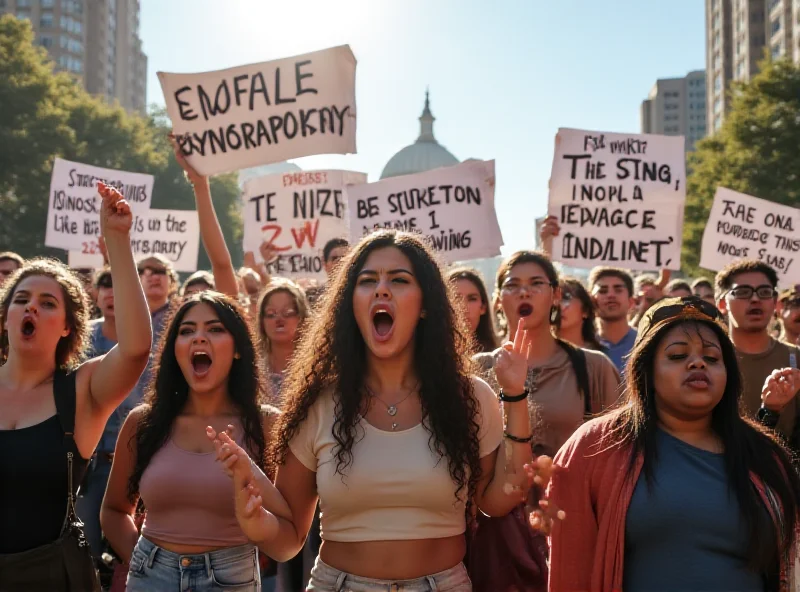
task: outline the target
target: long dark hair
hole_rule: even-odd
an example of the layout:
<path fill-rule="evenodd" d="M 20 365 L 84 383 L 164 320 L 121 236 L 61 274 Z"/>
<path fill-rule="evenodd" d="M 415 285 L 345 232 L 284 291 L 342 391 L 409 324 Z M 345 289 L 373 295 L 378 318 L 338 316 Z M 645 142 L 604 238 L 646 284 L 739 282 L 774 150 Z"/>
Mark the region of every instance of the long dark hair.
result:
<path fill-rule="evenodd" d="M 474 338 L 480 352 L 489 352 L 494 351 L 497 347 L 497 336 L 493 320 L 493 312 L 491 303 L 484 283 L 476 270 L 465 267 L 461 267 L 450 270 L 447 276 L 448 281 L 453 285 L 459 280 L 466 280 L 472 283 L 478 291 L 482 302 L 487 311 L 480 318 L 479 323 L 475 331 Z"/>
<path fill-rule="evenodd" d="M 364 404 L 363 388 L 366 371 L 366 345 L 355 319 L 352 301 L 358 276 L 370 254 L 379 249 L 392 247 L 401 251 L 411 262 L 414 274 L 423 294 L 422 306 L 427 315 L 417 325 L 414 341 L 414 366 L 420 381 L 419 392 L 425 427 L 429 432 L 431 449 L 446 457 L 450 475 L 457 487 L 457 497 L 466 489 L 468 509 L 480 478 L 478 406 L 475 400 L 470 375 L 470 332 L 454 309 L 451 291 L 431 249 L 414 234 L 380 230 L 362 239 L 340 264 L 339 271 L 323 296 L 311 326 L 303 335 L 290 365 L 284 392 L 286 400 L 274 445 L 273 458 L 278 464 L 285 461 L 290 442 L 308 416 L 309 410 L 326 389 L 332 390 L 335 398 L 333 433 L 335 440 L 336 472 L 343 476 L 353 461 L 352 448 L 362 432 L 358 425 Z"/>
<path fill-rule="evenodd" d="M 20 283 L 27 278 L 39 276 L 50 278 L 60 286 L 64 303 L 66 323 L 70 330 L 69 334 L 58 341 L 55 353 L 56 367 L 63 370 L 74 370 L 81 362 L 89 340 L 89 323 L 91 316 L 91 306 L 83 284 L 76 274 L 61 262 L 53 259 L 38 258 L 27 261 L 10 276 L 0 291 L 0 327 L 3 331 L 0 335 L 0 366 L 4 363 L 8 355 L 9 344 L 6 327 L 8 311 Z"/>
<path fill-rule="evenodd" d="M 655 400 L 654 368 L 658 346 L 670 329 L 680 325 L 686 330 L 699 330 L 701 326 L 709 327 L 718 337 L 727 374 L 727 383 L 721 400 L 712 411 L 711 427 L 723 443 L 725 464 L 730 486 L 736 497 L 749 532 L 747 556 L 752 570 L 767 575 L 769 589 L 777 589 L 779 559 L 794 562 L 795 558 L 789 555 L 797 525 L 798 500 L 800 496 L 800 478 L 792 464 L 791 455 L 771 432 L 741 415 L 739 405 L 743 386 L 735 349 L 724 328 L 712 321 L 677 318 L 674 322 L 659 324 L 634 347 L 628 364 L 626 375 L 626 402 L 616 414 L 612 438 L 618 442 L 632 445 L 631 468 L 640 454 L 644 457 L 643 472 L 648 484 L 652 486 L 658 457 L 657 440 L 658 419 Z M 763 503 L 750 479 L 750 473 L 755 474 L 780 502 L 782 526 L 779 533 L 772 521 L 765 516 Z M 772 552 L 779 540 L 778 554 Z"/>
<path fill-rule="evenodd" d="M 173 424 L 187 402 L 189 387 L 175 356 L 175 344 L 183 317 L 195 306 L 202 303 L 210 306 L 233 337 L 238 358 L 234 359 L 229 375 L 228 396 L 240 414 L 244 429 L 244 444 L 259 466 L 266 471 L 266 444 L 262 423 L 261 403 L 265 400 L 266 386 L 261 378 L 259 355 L 255 344 L 257 340 L 248 323 L 240 305 L 228 297 L 218 293 L 206 291 L 191 296 L 174 312 L 160 341 L 156 357 L 157 361 L 144 402 L 145 409 L 140 419 L 134 436 L 136 449 L 135 466 L 128 483 L 128 495 L 132 502 L 137 497 L 141 478 L 151 459 L 164 445 L 170 436 Z"/>
<path fill-rule="evenodd" d="M 604 351 L 598 340 L 596 333 L 594 304 L 587 290 L 577 278 L 567 277 L 561 279 L 559 283 L 562 291 L 562 299 L 564 294 L 569 294 L 579 301 L 584 316 L 581 327 L 581 336 L 587 348 L 599 351 Z M 560 307 L 556 317 L 556 327 L 560 330 L 561 319 Z"/>

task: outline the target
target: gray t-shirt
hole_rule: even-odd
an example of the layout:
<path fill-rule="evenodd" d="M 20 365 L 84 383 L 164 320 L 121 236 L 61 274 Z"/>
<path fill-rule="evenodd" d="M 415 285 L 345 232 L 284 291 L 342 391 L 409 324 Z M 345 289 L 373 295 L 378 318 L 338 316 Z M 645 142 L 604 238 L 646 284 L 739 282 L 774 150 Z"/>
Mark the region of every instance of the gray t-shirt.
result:
<path fill-rule="evenodd" d="M 748 531 L 734 493 L 730 490 L 723 455 L 696 448 L 660 430 L 657 434 L 658 461 L 655 466 L 653 487 L 649 490 L 643 471 L 638 480 L 627 513 L 625 531 L 624 592 L 693 591 L 762 591 L 766 587 L 761 575 L 747 570 Z"/>

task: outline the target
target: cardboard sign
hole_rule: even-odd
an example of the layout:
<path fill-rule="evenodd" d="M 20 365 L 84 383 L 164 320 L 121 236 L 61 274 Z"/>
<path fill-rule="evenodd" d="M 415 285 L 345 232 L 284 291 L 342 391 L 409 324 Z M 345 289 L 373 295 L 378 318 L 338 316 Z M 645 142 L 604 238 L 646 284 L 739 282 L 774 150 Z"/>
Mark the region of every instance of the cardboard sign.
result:
<path fill-rule="evenodd" d="M 200 174 L 211 175 L 318 154 L 346 154 L 356 152 L 355 58 L 349 46 L 345 45 L 298 56 L 211 72 L 191 74 L 158 73 L 170 118 L 180 146 L 188 161 Z"/>
<path fill-rule="evenodd" d="M 494 161 L 470 161 L 459 165 L 437 169 L 418 174 L 389 178 L 375 183 L 348 187 L 347 196 L 351 242 L 357 242 L 363 236 L 378 229 L 389 228 L 420 233 L 446 261 L 451 262 L 499 255 L 503 240 L 496 215 L 494 200 Z"/>
<path fill-rule="evenodd" d="M 590 268 L 599 265 L 609 265 L 638 270 L 679 269 L 686 184 L 684 138 L 680 136 L 669 136 L 603 133 L 561 128 L 558 133 L 550 183 L 548 213 L 558 218 L 561 228 L 560 235 L 553 240 L 553 259 L 569 266 Z"/>
<path fill-rule="evenodd" d="M 800 210 L 727 189 L 718 186 L 707 224 L 703 234 L 700 266 L 706 269 L 717 271 L 732 261 L 743 258 L 758 259 L 775 268 L 779 276 L 781 285 L 792 285 L 800 283 L 800 262 L 795 262 L 800 256 Z"/>
<path fill-rule="evenodd" d="M 336 238 L 347 238 L 348 234 L 344 190 L 347 185 L 365 183 L 368 177 L 362 173 L 334 170 L 285 173 L 270 175 L 248 180 L 243 188 L 244 250 L 253 252 L 260 259 L 259 248 L 263 241 L 267 241 L 279 251 L 278 261 L 269 266 L 270 273 L 284 277 L 325 279 L 322 250 L 327 241 Z"/>
<path fill-rule="evenodd" d="M 129 203 L 134 213 L 144 213 L 150 209 L 154 179 L 152 175 L 112 170 L 55 158 L 51 182 L 45 242 L 46 246 L 70 250 L 75 250 L 87 255 L 99 253 L 96 239 L 100 231 L 100 221 L 99 214 L 102 201 L 97 190 L 97 182 L 101 181 L 118 189 Z"/>

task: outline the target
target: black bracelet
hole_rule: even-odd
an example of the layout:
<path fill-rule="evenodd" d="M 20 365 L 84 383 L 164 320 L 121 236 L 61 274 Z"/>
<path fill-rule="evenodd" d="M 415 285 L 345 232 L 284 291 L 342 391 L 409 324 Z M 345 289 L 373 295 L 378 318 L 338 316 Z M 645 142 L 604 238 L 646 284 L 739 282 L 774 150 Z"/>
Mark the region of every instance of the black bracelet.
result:
<path fill-rule="evenodd" d="M 504 431 L 504 436 L 508 439 L 514 442 L 521 443 L 530 443 L 532 440 L 532 435 L 529 435 L 529 436 L 525 438 L 521 438 L 514 436 L 510 434 L 506 431 Z"/>
<path fill-rule="evenodd" d="M 511 396 L 505 394 L 502 388 L 500 390 L 499 397 L 500 401 L 510 403 L 519 402 L 528 398 L 529 392 L 527 388 L 526 388 L 521 395 Z"/>
<path fill-rule="evenodd" d="M 756 417 L 759 422 L 766 427 L 774 429 L 777 425 L 780 419 L 781 413 L 773 411 L 762 406 L 758 411 Z"/>

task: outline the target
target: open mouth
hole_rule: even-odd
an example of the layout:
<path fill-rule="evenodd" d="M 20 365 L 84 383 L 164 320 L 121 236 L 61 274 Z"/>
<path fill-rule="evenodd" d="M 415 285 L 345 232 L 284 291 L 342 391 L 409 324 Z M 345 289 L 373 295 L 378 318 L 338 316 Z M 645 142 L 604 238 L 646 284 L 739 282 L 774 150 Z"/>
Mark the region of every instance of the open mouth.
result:
<path fill-rule="evenodd" d="M 533 305 L 526 303 L 524 303 L 519 306 L 518 311 L 519 317 L 525 317 L 530 316 L 533 312 Z"/>
<path fill-rule="evenodd" d="M 29 338 L 33 336 L 36 331 L 36 327 L 32 320 L 28 319 L 24 319 L 22 323 L 21 329 L 23 336 Z"/>
<path fill-rule="evenodd" d="M 192 357 L 192 364 L 195 375 L 199 377 L 202 377 L 208 374 L 213 363 L 211 358 L 206 352 L 195 352 Z"/>
<path fill-rule="evenodd" d="M 763 310 L 759 309 L 751 309 L 746 312 L 747 316 L 750 316 L 756 318 L 761 318 L 763 315 Z"/>
<path fill-rule="evenodd" d="M 393 327 L 393 317 L 386 309 L 380 309 L 373 314 L 373 325 L 376 337 L 380 341 L 387 341 L 391 335 Z"/>

